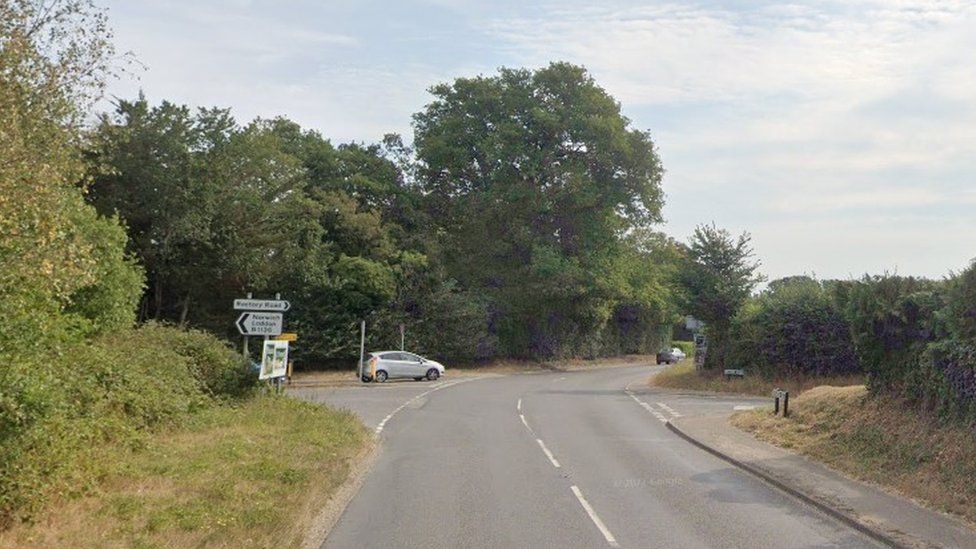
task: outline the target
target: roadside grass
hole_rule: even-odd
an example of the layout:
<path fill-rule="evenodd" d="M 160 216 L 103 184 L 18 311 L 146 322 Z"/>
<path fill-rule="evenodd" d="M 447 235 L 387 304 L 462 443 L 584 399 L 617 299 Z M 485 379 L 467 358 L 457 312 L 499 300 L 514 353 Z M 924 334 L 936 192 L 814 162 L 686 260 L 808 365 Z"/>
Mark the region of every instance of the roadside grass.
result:
<path fill-rule="evenodd" d="M 673 389 L 768 396 L 777 388 L 790 391 L 793 396 L 818 386 L 827 385 L 840 386 L 863 385 L 865 381 L 864 376 L 826 376 L 818 377 L 802 375 L 785 375 L 769 378 L 749 374 L 747 369 L 745 378 L 726 379 L 720 370 L 696 370 L 693 362 L 688 358 L 667 368 L 652 378 L 649 384 L 659 387 Z"/>
<path fill-rule="evenodd" d="M 520 360 L 509 359 L 475 363 L 454 365 L 446 363 L 448 378 L 485 374 L 501 374 L 552 371 L 577 371 L 628 365 L 655 364 L 655 355 L 624 355 L 624 356 L 593 359 L 569 359 L 546 361 Z M 291 380 L 295 385 L 344 384 L 359 384 L 354 363 L 350 368 L 341 370 L 296 372 Z"/>
<path fill-rule="evenodd" d="M 894 397 L 886 396 L 870 397 L 863 386 L 837 387 L 824 386 L 808 390 L 791 402 L 789 418 L 775 417 L 767 410 L 736 413 L 731 419 L 733 424 L 770 443 L 802 453 L 850 475 L 879 485 L 944 511 L 955 513 L 976 524 L 976 432 L 973 427 L 947 423 L 920 412 Z"/>
<path fill-rule="evenodd" d="M 372 442 L 365 428 L 352 414 L 281 397 L 261 396 L 236 405 L 219 405 L 194 414 L 182 428 L 149 436 L 145 447 L 132 451 L 118 446 L 103 449 L 106 470 L 95 489 L 82 499 L 58 501 L 31 523 L 20 524 L 0 534 L 0 546 L 201 547 L 298 547 L 325 503 L 346 479 L 356 457 Z"/>

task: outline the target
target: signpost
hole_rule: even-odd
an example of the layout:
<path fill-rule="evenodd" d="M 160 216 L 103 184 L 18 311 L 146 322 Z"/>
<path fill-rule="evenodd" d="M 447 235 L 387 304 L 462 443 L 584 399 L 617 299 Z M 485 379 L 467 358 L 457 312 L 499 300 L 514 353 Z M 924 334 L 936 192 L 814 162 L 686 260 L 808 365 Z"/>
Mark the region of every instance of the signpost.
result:
<path fill-rule="evenodd" d="M 290 309 L 290 302 L 280 299 L 281 294 L 276 294 L 274 299 L 252 299 L 252 293 L 248 292 L 247 297 L 233 300 L 233 310 L 245 311 L 236 319 L 235 325 L 244 338 L 243 354 L 249 359 L 248 346 L 249 336 L 264 336 L 264 342 L 261 353 L 261 363 L 259 373 L 259 380 L 270 379 L 275 391 L 280 391 L 285 377 L 290 377 L 291 365 L 288 359 L 289 342 L 297 340 L 297 333 L 282 333 L 283 325 L 283 313 Z"/>
<path fill-rule="evenodd" d="M 245 312 L 240 315 L 235 323 L 240 333 L 245 336 L 276 336 L 282 333 L 283 317 L 281 313 L 273 313 Z"/>
<path fill-rule="evenodd" d="M 234 310 L 257 311 L 266 311 L 287 312 L 290 308 L 290 302 L 278 299 L 272 300 L 244 299 L 235 299 L 233 303 Z"/>

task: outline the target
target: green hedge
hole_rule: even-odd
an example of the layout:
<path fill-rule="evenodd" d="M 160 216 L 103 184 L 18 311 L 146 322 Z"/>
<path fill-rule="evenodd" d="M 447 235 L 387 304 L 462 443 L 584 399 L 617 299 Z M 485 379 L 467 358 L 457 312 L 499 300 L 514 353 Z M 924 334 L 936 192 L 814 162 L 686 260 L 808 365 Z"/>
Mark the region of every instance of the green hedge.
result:
<path fill-rule="evenodd" d="M 179 426 L 195 411 L 226 399 L 246 395 L 257 381 L 244 359 L 219 340 L 207 334 L 148 324 L 140 329 L 123 330 L 41 356 L 28 354 L 0 356 L 6 366 L 0 371 L 0 464 L 0 527 L 29 518 L 54 495 L 70 496 L 84 491 L 110 465 L 99 462 L 99 449 L 106 444 L 139 445 L 145 432 Z"/>
<path fill-rule="evenodd" d="M 683 352 L 690 358 L 694 356 L 695 352 L 695 346 L 694 342 L 690 341 L 680 341 L 676 340 L 672 342 L 672 346 L 677 347 Z"/>
<path fill-rule="evenodd" d="M 843 306 L 850 323 L 858 355 L 869 377 L 869 386 L 872 392 L 891 392 L 903 395 L 923 408 L 934 411 L 943 417 L 976 422 L 976 262 L 962 273 L 943 281 L 933 281 L 908 277 L 889 276 L 867 277 L 855 282 L 838 284 L 835 290 L 836 298 Z"/>
<path fill-rule="evenodd" d="M 767 290 L 747 303 L 735 318 L 732 327 L 732 341 L 728 362 L 739 368 L 751 369 L 764 375 L 781 374 L 830 375 L 860 373 L 861 366 L 855 351 L 849 324 L 842 312 L 819 281 L 805 276 L 795 276 L 771 282 Z"/>

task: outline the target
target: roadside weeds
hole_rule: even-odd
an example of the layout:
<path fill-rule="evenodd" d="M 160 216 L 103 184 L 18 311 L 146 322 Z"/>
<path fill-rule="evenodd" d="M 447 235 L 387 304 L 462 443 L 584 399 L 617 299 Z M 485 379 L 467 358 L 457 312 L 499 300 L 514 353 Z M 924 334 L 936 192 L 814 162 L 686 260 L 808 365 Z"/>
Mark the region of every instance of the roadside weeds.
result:
<path fill-rule="evenodd" d="M 181 430 L 150 436 L 146 447 L 133 450 L 111 447 L 104 449 L 104 460 L 114 462 L 111 470 L 86 497 L 58 502 L 32 524 L 22 524 L 0 534 L 0 546 L 78 546 L 113 547 L 120 546 L 163 547 L 190 546 L 229 547 L 302 546 L 334 518 L 328 513 L 331 502 L 338 503 L 345 494 L 347 477 L 358 470 L 357 458 L 367 459 L 374 439 L 353 414 L 287 398 L 259 397 L 239 405 L 226 405 L 203 411 Z"/>
<path fill-rule="evenodd" d="M 865 376 L 828 376 L 824 377 L 804 376 L 785 376 L 769 379 L 747 373 L 745 378 L 727 380 L 721 371 L 697 371 L 692 361 L 687 359 L 675 365 L 670 366 L 651 378 L 650 385 L 662 388 L 717 393 L 727 393 L 760 396 L 769 396 L 773 390 L 778 388 L 790 391 L 792 395 L 798 395 L 803 392 L 822 385 L 842 386 L 863 385 Z"/>
<path fill-rule="evenodd" d="M 774 416 L 767 410 L 741 412 L 732 416 L 731 423 L 764 441 L 803 454 L 856 478 L 870 482 L 938 509 L 963 517 L 972 525 L 976 524 L 976 435 L 970 428 L 943 422 L 920 413 L 894 398 L 882 396 L 869 398 L 863 386 L 847 387 L 820 387 L 804 393 L 791 402 L 791 416 L 787 418 Z"/>

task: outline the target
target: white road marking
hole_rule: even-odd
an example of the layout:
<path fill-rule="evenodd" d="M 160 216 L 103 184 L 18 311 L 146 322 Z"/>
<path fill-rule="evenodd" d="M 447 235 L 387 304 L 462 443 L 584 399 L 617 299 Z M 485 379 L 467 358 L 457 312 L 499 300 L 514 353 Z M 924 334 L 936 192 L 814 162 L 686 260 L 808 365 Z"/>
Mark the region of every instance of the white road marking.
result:
<path fill-rule="evenodd" d="M 733 405 L 733 410 L 738 411 L 752 410 L 756 409 L 756 405 L 735 405 L 734 407 Z"/>
<path fill-rule="evenodd" d="M 658 402 L 657 405 L 663 409 L 668 412 L 673 416 L 677 418 L 682 416 L 682 415 L 664 403 Z"/>
<path fill-rule="evenodd" d="M 522 404 L 522 400 L 520 397 L 518 400 L 517 406 L 517 410 L 520 411 L 521 411 Z"/>
<path fill-rule="evenodd" d="M 626 391 L 629 396 L 643 408 L 650 413 L 656 418 L 663 423 L 667 423 L 668 420 L 663 414 L 646 403 L 637 398 L 632 392 Z"/>
<path fill-rule="evenodd" d="M 462 383 L 479 378 L 473 377 L 438 385 L 431 389 L 415 396 L 402 404 L 386 416 L 377 426 L 374 431 L 376 435 L 379 435 L 383 430 L 387 422 L 400 411 L 417 400 L 428 395 L 433 392 Z"/>
<path fill-rule="evenodd" d="M 582 493 L 578 487 L 574 485 L 570 488 L 592 521 L 597 527 L 605 538 L 610 547 L 619 547 L 618 543 L 613 535 L 599 517 L 589 503 L 584 497 Z"/>
<path fill-rule="evenodd" d="M 536 440 L 542 450 L 555 468 L 560 468 L 560 464 L 546 446 L 542 440 L 537 438 Z"/>
<path fill-rule="evenodd" d="M 524 426 L 528 429 L 530 433 L 534 434 L 534 432 L 527 422 L 523 414 L 519 414 L 519 416 Z"/>

